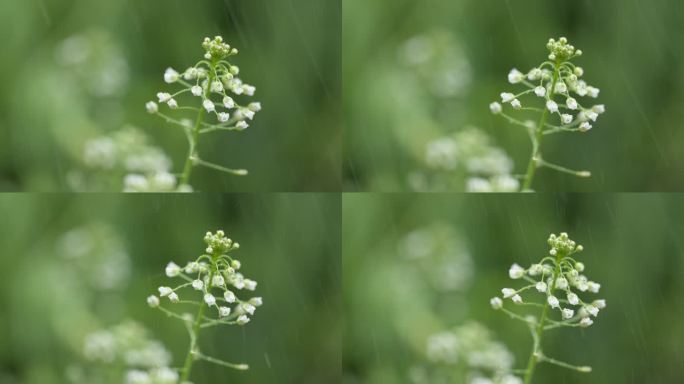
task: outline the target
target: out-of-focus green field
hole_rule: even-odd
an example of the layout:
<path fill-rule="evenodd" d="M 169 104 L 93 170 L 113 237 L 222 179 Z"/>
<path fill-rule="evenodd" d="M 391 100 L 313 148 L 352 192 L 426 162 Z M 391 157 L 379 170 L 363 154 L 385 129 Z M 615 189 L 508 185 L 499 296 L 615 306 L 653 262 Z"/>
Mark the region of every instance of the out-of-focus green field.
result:
<path fill-rule="evenodd" d="M 602 285 L 596 298 L 606 298 L 607 304 L 590 328 L 558 329 L 544 333 L 544 354 L 573 364 L 593 366 L 593 373 L 582 374 L 547 364 L 539 364 L 533 383 L 679 383 L 684 375 L 684 334 L 682 293 L 684 289 L 684 240 L 681 235 L 684 228 L 684 198 L 676 195 L 659 194 L 577 195 L 415 195 L 368 195 L 350 194 L 343 198 L 343 276 L 345 317 L 343 364 L 345 383 L 430 383 L 443 381 L 410 380 L 428 363 L 427 350 L 429 336 L 475 320 L 489 328 L 495 340 L 505 343 L 515 357 L 514 368 L 524 368 L 532 346 L 531 336 L 525 325 L 490 307 L 489 298 L 501 295 L 501 287 L 521 287 L 520 281 L 509 280 L 508 269 L 514 262 L 526 267 L 549 254 L 547 240 L 550 233 L 566 232 L 585 249 L 576 257 L 585 263 L 586 275 Z M 522 296 L 532 299 L 537 291 Z M 522 311 L 506 301 L 508 308 Z"/>
<path fill-rule="evenodd" d="M 192 381 L 196 383 L 226 382 L 237 383 L 331 383 L 340 381 L 341 342 L 340 265 L 340 198 L 332 195 L 288 194 L 260 195 L 215 195 L 211 194 L 175 196 L 71 195 L 25 195 L 7 194 L 0 197 L 2 248 L 0 265 L 0 382 L 31 384 L 68 383 L 67 372 L 88 362 L 83 353 L 86 335 L 129 319 L 141 324 L 173 354 L 172 367 L 181 367 L 190 341 L 182 323 L 148 307 L 146 297 L 157 292 L 157 286 L 173 284 L 164 274 L 165 265 L 171 260 L 182 266 L 202 254 L 206 246 L 202 240 L 206 231 L 221 229 L 242 246 L 232 254 L 242 262 L 241 272 L 258 282 L 254 296 L 262 296 L 264 302 L 247 325 L 207 328 L 200 336 L 201 352 L 224 360 L 249 364 L 250 371 L 238 371 L 198 361 L 193 368 Z M 165 307 L 182 311 L 189 307 L 175 307 L 164 300 Z"/>
<path fill-rule="evenodd" d="M 577 169 L 588 169 L 594 174 L 591 179 L 580 179 L 543 169 L 538 174 L 533 187 L 538 191 L 676 191 L 684 189 L 684 153 L 681 149 L 684 145 L 684 46 L 680 43 L 684 18 L 684 4 L 677 0 L 646 1 L 642 0 L 573 1 L 459 0 L 347 0 L 343 9 L 343 105 L 345 120 L 344 177 L 346 190 L 404 191 L 419 183 L 414 174 L 425 171 L 426 142 L 475 126 L 488 134 L 496 145 L 504 149 L 515 162 L 514 173 L 523 174 L 532 148 L 524 130 L 489 112 L 488 104 L 498 99 L 500 93 L 521 90 L 508 84 L 506 76 L 512 67 L 527 71 L 545 60 L 548 53 L 545 46 L 548 39 L 563 36 L 585 53 L 574 62 L 585 69 L 584 79 L 601 90 L 596 103 L 606 104 L 606 111 L 587 134 L 552 135 L 544 140 L 543 151 L 546 160 Z M 442 189 L 464 190 L 462 183 Z"/>
<path fill-rule="evenodd" d="M 241 68 L 240 77 L 257 88 L 253 100 L 262 102 L 263 109 L 245 132 L 202 135 L 200 147 L 206 160 L 233 168 L 247 168 L 251 174 L 247 177 L 235 177 L 204 168 L 197 169 L 191 182 L 197 191 L 307 191 L 340 190 L 341 126 L 338 121 L 340 98 L 340 1 L 294 0 L 272 2 L 268 1 L 217 0 L 197 2 L 174 0 L 134 2 L 122 0 L 100 1 L 78 0 L 0 2 L 0 33 L 5 36 L 0 61 L 0 159 L 0 191 L 70 191 L 74 172 L 83 169 L 84 145 L 86 141 L 129 125 L 139 128 L 170 155 L 176 172 L 180 173 L 187 151 L 186 138 L 180 129 L 146 113 L 145 103 L 156 98 L 157 92 L 175 89 L 163 81 L 164 70 L 169 66 L 182 71 L 199 61 L 204 53 L 200 44 L 205 36 L 221 35 L 241 53 L 232 61 Z"/>

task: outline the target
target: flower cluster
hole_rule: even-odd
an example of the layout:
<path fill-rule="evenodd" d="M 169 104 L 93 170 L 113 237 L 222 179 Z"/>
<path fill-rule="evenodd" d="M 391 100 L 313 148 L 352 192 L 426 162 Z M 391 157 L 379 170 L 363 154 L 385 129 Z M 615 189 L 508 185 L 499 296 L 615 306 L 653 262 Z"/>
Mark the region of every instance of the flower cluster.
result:
<path fill-rule="evenodd" d="M 165 270 L 166 277 L 179 278 L 187 282 L 173 288 L 164 285 L 158 288 L 159 296 L 168 298 L 169 302 L 174 303 L 182 302 L 179 293 L 183 288 L 201 293 L 201 303 L 216 310 L 217 319 L 209 321 L 227 324 L 234 324 L 243 325 L 249 322 L 257 307 L 262 305 L 262 297 L 254 297 L 244 301 L 235 294 L 234 290 L 241 290 L 254 291 L 258 283 L 245 277 L 239 271 L 242 262 L 231 257 L 228 253 L 239 248 L 239 244 L 226 237 L 223 231 L 219 230 L 214 234 L 208 231 L 204 239 L 207 245 L 205 253 L 193 261 L 187 263 L 185 267 L 181 267 L 173 262 L 169 262 Z M 152 307 L 159 307 L 160 303 L 159 297 L 153 295 L 148 297 L 148 304 Z"/>
<path fill-rule="evenodd" d="M 606 304 L 605 300 L 601 299 L 586 301 L 580 297 L 577 293 L 598 293 L 601 285 L 588 279 L 583 273 L 585 269 L 584 264 L 575 260 L 571 255 L 582 251 L 583 247 L 570 240 L 565 232 L 557 236 L 552 233 L 548 240 L 551 248 L 548 256 L 526 269 L 517 264 L 513 264 L 509 270 L 509 278 L 514 279 L 521 279 L 526 281 L 530 284 L 518 289 L 508 288 L 502 288 L 503 299 L 511 299 L 512 303 L 521 304 L 525 303 L 520 293 L 527 291 L 536 291 L 544 295 L 546 304 L 552 309 L 558 311 L 561 321 L 560 325 L 587 327 L 593 324 L 592 317 L 596 317 L 601 309 L 605 308 Z M 503 307 L 502 299 L 497 297 L 492 299 L 491 304 L 495 309 Z"/>
<path fill-rule="evenodd" d="M 252 102 L 242 106 L 235 98 L 239 96 L 254 96 L 256 88 L 242 81 L 238 76 L 240 72 L 239 67 L 230 63 L 227 58 L 237 55 L 238 50 L 223 42 L 222 36 L 217 36 L 213 39 L 205 38 L 202 45 L 205 51 L 204 60 L 201 60 L 181 73 L 171 67 L 167 68 L 163 76 L 166 83 L 181 85 L 181 90 L 171 93 L 161 91 L 157 93 L 157 101 L 146 102 L 146 108 L 149 113 L 158 115 L 168 122 L 181 126 L 186 131 L 190 147 L 190 151 L 182 179 L 189 178 L 189 167 L 200 165 L 238 175 L 245 175 L 247 171 L 227 169 L 201 160 L 197 151 L 197 144 L 200 134 L 218 131 L 242 131 L 249 127 L 249 123 L 261 109 L 260 102 Z M 188 120 L 178 120 L 161 113 L 159 104 L 165 104 L 170 110 L 189 110 L 197 112 L 197 116 L 194 124 Z M 189 105 L 181 106 L 177 98 L 182 95 L 191 95 Z M 216 121 L 211 124 L 204 121 L 205 113 L 213 115 Z"/>
<path fill-rule="evenodd" d="M 502 297 L 494 297 L 489 301 L 493 309 L 503 311 L 513 318 L 523 321 L 529 326 L 535 338 L 535 348 L 531 359 L 553 363 L 582 372 L 590 372 L 590 367 L 574 367 L 543 355 L 539 343 L 542 333 L 547 330 L 562 327 L 590 327 L 600 312 L 606 307 L 606 301 L 602 299 L 588 299 L 586 295 L 599 293 L 601 285 L 591 280 L 584 274 L 585 268 L 584 264 L 572 257 L 583 250 L 583 246 L 570 239 L 565 232 L 559 235 L 551 234 L 547 241 L 550 247 L 549 254 L 537 263 L 531 264 L 527 269 L 515 263 L 509 268 L 509 278 L 524 281 L 528 284 L 518 288 L 502 288 Z M 504 307 L 504 302 L 507 298 L 517 306 L 542 307 L 542 312 L 539 320 L 534 316 L 522 316 Z M 544 299 L 523 298 L 523 294 L 536 292 L 537 295 L 541 295 Z M 554 320 L 552 313 L 557 313 Z"/>
<path fill-rule="evenodd" d="M 411 381 L 416 384 L 443 382 L 452 382 L 474 384 L 522 384 L 522 380 L 512 373 L 513 369 L 514 357 L 504 344 L 494 340 L 489 330 L 481 324 L 471 321 L 447 331 L 438 332 L 429 336 L 427 340 L 426 351 L 426 356 L 429 363 L 428 367 L 415 367 L 410 371 Z"/>
<path fill-rule="evenodd" d="M 429 171 L 425 173 L 412 175 L 411 184 L 416 190 L 450 190 L 455 188 L 472 192 L 507 192 L 519 190 L 519 181 L 510 174 L 513 168 L 513 162 L 510 158 L 502 149 L 491 144 L 489 137 L 479 129 L 472 127 L 468 127 L 449 136 L 438 138 L 427 143 L 425 150 L 424 162 Z"/>
<path fill-rule="evenodd" d="M 509 122 L 523 127 L 530 132 L 534 150 L 528 170 L 526 184 L 530 184 L 534 173 L 533 168 L 544 166 L 552 169 L 582 177 L 591 176 L 587 171 L 573 171 L 544 161 L 539 150 L 542 136 L 562 132 L 586 132 L 590 130 L 600 114 L 605 112 L 604 104 L 585 105 L 576 98 L 580 97 L 597 98 L 601 90 L 588 84 L 583 80 L 584 70 L 580 67 L 573 64 L 571 60 L 582 55 L 582 51 L 569 44 L 566 38 L 562 37 L 557 41 L 551 38 L 546 45 L 550 53 L 547 61 L 525 73 L 513 68 L 508 75 L 508 82 L 514 85 L 521 85 L 527 89 L 517 93 L 505 92 L 500 94 L 501 102 L 492 102 L 489 107 L 492 113 L 503 116 Z M 504 113 L 503 108 L 507 103 L 513 110 L 530 111 L 542 113 L 538 124 L 535 120 L 522 120 L 514 118 Z M 549 115 L 557 117 L 557 124 L 550 123 L 548 119 Z M 523 96 L 531 96 L 529 103 L 522 100 Z"/>
<path fill-rule="evenodd" d="M 96 29 L 70 36 L 58 44 L 55 54 L 56 60 L 59 64 L 69 70 L 64 76 L 79 84 L 91 95 L 98 97 L 109 97 L 122 94 L 127 88 L 129 80 L 129 66 L 122 48 L 110 34 L 104 30 Z"/>
<path fill-rule="evenodd" d="M 68 381 L 75 384 L 80 384 L 100 382 L 124 382 L 130 384 L 177 384 L 179 380 L 179 373 L 174 369 L 170 367 L 171 355 L 161 342 L 151 338 L 147 330 L 138 323 L 131 321 L 126 321 L 113 327 L 96 331 L 87 335 L 84 340 L 82 353 L 88 364 L 70 366 L 67 370 Z"/>
<path fill-rule="evenodd" d="M 404 65 L 410 68 L 417 79 L 434 97 L 447 98 L 463 95 L 470 85 L 472 78 L 472 70 L 461 44 L 451 32 L 444 30 L 436 30 L 414 36 L 402 44 L 398 51 L 399 61 Z"/>
<path fill-rule="evenodd" d="M 175 191 L 186 192 L 192 189 L 187 185 L 179 185 L 176 176 L 171 173 L 171 160 L 162 149 L 149 143 L 149 139 L 142 131 L 130 126 L 126 126 L 121 129 L 89 140 L 84 145 L 82 160 L 85 170 L 81 173 L 71 173 L 70 182 L 73 188 L 79 190 L 109 190 L 117 188 L 126 192 L 166 192 Z"/>
<path fill-rule="evenodd" d="M 438 291 L 445 292 L 464 291 L 470 286 L 474 272 L 472 258 L 463 240 L 452 226 L 445 223 L 435 223 L 428 226 L 411 231 L 399 242 L 398 253 L 404 259 L 416 264 L 425 276 L 427 281 Z"/>
<path fill-rule="evenodd" d="M 228 254 L 241 246 L 226 236 L 223 231 L 219 230 L 215 233 L 207 232 L 204 238 L 206 245 L 205 253 L 182 267 L 172 261 L 167 264 L 165 271 L 166 277 L 183 280 L 180 284 L 174 287 L 166 286 L 157 287 L 159 295 L 150 295 L 146 300 L 150 307 L 160 309 L 169 315 L 185 322 L 192 338 L 188 356 L 192 356 L 196 359 L 202 359 L 215 363 L 220 360 L 203 355 L 196 344 L 198 332 L 204 328 L 221 325 L 245 325 L 263 302 L 261 297 L 252 297 L 243 301 L 238 295 L 238 291 L 254 291 L 257 285 L 256 281 L 247 278 L 240 272 L 241 262 Z M 160 305 L 163 298 L 172 304 L 195 304 L 200 308 L 196 317 L 189 314 L 179 315 Z M 246 364 L 233 364 L 222 361 L 218 364 L 237 369 L 247 369 Z M 190 369 L 188 365 L 184 368 L 184 376 L 186 380 Z M 213 316 L 205 313 L 206 308 L 213 311 Z"/>
<path fill-rule="evenodd" d="M 97 222 L 93 222 L 76 228 L 71 229 L 60 236 L 56 243 L 56 252 L 68 265 L 73 267 L 77 275 L 84 277 L 89 288 L 96 291 L 108 291 L 119 290 L 126 286 L 131 274 L 131 259 L 119 234 L 109 225 Z"/>

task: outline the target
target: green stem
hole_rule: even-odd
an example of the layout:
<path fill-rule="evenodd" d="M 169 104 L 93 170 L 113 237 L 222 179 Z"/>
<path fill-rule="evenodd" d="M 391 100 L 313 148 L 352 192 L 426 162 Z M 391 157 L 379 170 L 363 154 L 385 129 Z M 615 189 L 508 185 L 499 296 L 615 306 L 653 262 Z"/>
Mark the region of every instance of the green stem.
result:
<path fill-rule="evenodd" d="M 545 105 L 542 114 L 534 136 L 532 154 L 528 163 L 527 169 L 521 191 L 530 190 L 537 167 L 537 162 L 541 153 L 541 141 L 544 134 L 543 130 L 547 120 L 549 112 Z M 549 100 L 553 100 L 555 87 L 559 74 L 560 61 L 555 61 L 553 76 L 551 87 L 549 93 Z"/>
<path fill-rule="evenodd" d="M 204 108 L 200 106 L 198 113 L 191 135 L 189 137 L 189 148 L 188 153 L 180 180 L 180 185 L 188 184 L 194 165 L 194 159 L 199 158 L 198 147 L 199 135 L 205 112 Z M 207 87 L 204 92 L 203 100 L 208 99 L 211 91 L 211 84 L 214 80 L 216 75 L 215 68 L 215 63 L 212 59 L 211 67 L 208 76 L 207 83 Z"/>
<path fill-rule="evenodd" d="M 542 354 L 541 344 L 543 336 L 544 328 L 549 309 L 548 299 L 544 305 L 541 317 L 534 333 L 534 339 L 532 352 L 529 358 L 527 366 L 525 370 L 524 384 L 531 384 L 535 368 L 539 360 L 539 358 Z M 556 265 L 552 277 L 552 282 L 549 293 L 550 291 L 552 295 L 556 285 L 556 279 L 560 272 L 560 265 L 559 263 L 562 258 L 561 252 L 558 252 L 556 256 Z"/>
<path fill-rule="evenodd" d="M 182 370 L 182 375 L 180 381 L 181 383 L 185 382 L 189 379 L 193 363 L 195 359 L 195 355 L 200 352 L 197 349 L 197 342 L 201 328 L 204 311 L 207 306 L 203 297 L 194 323 L 194 324 L 191 330 L 191 335 L 190 346 L 188 350 Z M 207 293 L 209 293 L 214 272 L 212 268 L 209 273 Z"/>

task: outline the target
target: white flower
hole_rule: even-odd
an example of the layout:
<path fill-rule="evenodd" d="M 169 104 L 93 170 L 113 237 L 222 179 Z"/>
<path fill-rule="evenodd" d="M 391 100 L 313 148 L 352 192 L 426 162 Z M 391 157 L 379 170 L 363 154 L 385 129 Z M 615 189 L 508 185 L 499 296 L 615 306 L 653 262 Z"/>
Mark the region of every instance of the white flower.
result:
<path fill-rule="evenodd" d="M 505 93 L 505 92 L 500 94 L 503 104 L 511 101 L 515 99 L 515 95 L 511 93 Z"/>
<path fill-rule="evenodd" d="M 192 87 L 191 88 L 191 93 L 195 96 L 201 96 L 203 91 L 202 87 L 196 85 Z"/>
<path fill-rule="evenodd" d="M 243 130 L 245 129 L 249 126 L 247 122 L 243 121 L 240 121 L 236 123 L 236 128 L 241 129 L 239 130 Z"/>
<path fill-rule="evenodd" d="M 241 307 L 243 311 L 252 315 L 254 314 L 256 308 L 254 305 L 247 303 L 243 303 L 242 302 Z"/>
<path fill-rule="evenodd" d="M 224 106 L 228 109 L 234 108 L 235 106 L 234 100 L 230 97 L 229 96 L 225 96 L 222 101 Z"/>
<path fill-rule="evenodd" d="M 542 73 L 541 69 L 537 68 L 533 68 L 528 74 L 527 76 L 528 80 L 530 80 L 532 81 L 540 79 L 542 77 Z"/>
<path fill-rule="evenodd" d="M 248 302 L 256 307 L 262 306 L 263 305 L 263 301 L 262 297 L 252 297 Z"/>
<path fill-rule="evenodd" d="M 519 294 L 515 294 L 512 298 L 512 301 L 517 304 L 521 304 L 523 301 L 520 295 Z"/>
<path fill-rule="evenodd" d="M 249 279 L 244 279 L 244 285 L 245 289 L 252 291 L 254 291 L 257 285 L 257 282 Z"/>
<path fill-rule="evenodd" d="M 148 113 L 153 113 L 151 114 L 158 112 L 158 107 L 157 103 L 153 102 L 154 101 L 150 101 L 146 103 L 146 109 Z"/>
<path fill-rule="evenodd" d="M 549 111 L 553 113 L 559 112 L 558 111 L 558 106 L 556 102 L 552 100 L 548 100 L 546 103 L 546 106 Z"/>
<path fill-rule="evenodd" d="M 216 300 L 214 296 L 212 294 L 208 293 L 206 294 L 205 294 L 203 299 L 207 305 L 212 306 L 216 304 Z"/>
<path fill-rule="evenodd" d="M 521 266 L 516 263 L 510 267 L 509 272 L 509 277 L 512 279 L 518 279 L 524 276 L 525 271 Z"/>
<path fill-rule="evenodd" d="M 204 286 L 204 284 L 202 280 L 197 279 L 192 282 L 192 288 L 196 290 L 202 290 Z"/>
<path fill-rule="evenodd" d="M 510 102 L 511 106 L 516 109 L 520 109 L 522 106 L 521 107 L 521 102 L 517 99 L 515 99 Z"/>
<path fill-rule="evenodd" d="M 245 85 L 242 86 L 243 93 L 249 96 L 253 96 L 255 92 L 256 88 L 253 86 L 245 84 Z"/>
<path fill-rule="evenodd" d="M 496 102 L 492 102 L 489 106 L 490 110 L 493 114 L 497 114 L 501 112 L 502 111 L 502 107 L 500 103 Z"/>
<path fill-rule="evenodd" d="M 559 304 L 559 300 L 555 297 L 556 296 L 550 295 L 547 299 L 548 304 L 553 308 L 560 308 Z"/>
<path fill-rule="evenodd" d="M 603 299 L 598 299 L 600 300 L 596 300 L 591 304 L 597 308 L 602 309 L 604 309 L 606 306 L 606 301 Z"/>
<path fill-rule="evenodd" d="M 220 93 L 222 93 L 224 89 L 223 86 L 223 84 L 219 81 L 213 81 L 211 84 L 210 88 L 211 92 Z"/>
<path fill-rule="evenodd" d="M 588 85 L 586 89 L 588 95 L 593 98 L 597 98 L 599 94 L 600 90 L 597 88 L 589 86 Z"/>
<path fill-rule="evenodd" d="M 136 369 L 126 371 L 126 375 L 125 384 L 148 384 L 152 383 L 152 379 L 148 372 Z"/>
<path fill-rule="evenodd" d="M 223 306 L 219 307 L 219 316 L 222 317 L 226 317 L 230 315 L 231 309 L 228 307 Z"/>
<path fill-rule="evenodd" d="M 568 285 L 567 279 L 564 278 L 564 277 L 560 277 L 556 279 L 556 288 L 564 290 L 565 289 L 569 286 Z"/>
<path fill-rule="evenodd" d="M 576 100 L 577 99 L 571 98 L 573 97 L 568 97 L 566 100 L 566 104 L 568 108 L 572 110 L 576 110 L 578 108 L 578 104 Z"/>
<path fill-rule="evenodd" d="M 167 106 L 168 104 L 169 108 L 174 109 L 178 108 L 178 105 L 176 100 L 172 98 L 173 99 L 171 99 L 167 101 Z"/>
<path fill-rule="evenodd" d="M 592 108 L 593 111 L 599 114 L 603 114 L 605 111 L 605 105 L 601 104 L 602 105 L 594 105 Z"/>
<path fill-rule="evenodd" d="M 512 84 L 520 83 L 524 79 L 524 75 L 518 70 L 514 68 L 509 72 L 508 77 L 508 81 Z"/>
<path fill-rule="evenodd" d="M 156 172 L 152 177 L 152 183 L 157 190 L 166 191 L 170 191 L 175 187 L 176 183 L 176 177 L 172 174 L 165 171 L 160 172 Z M 180 267 L 177 268 L 180 274 Z"/>
<path fill-rule="evenodd" d="M 561 314 L 563 319 L 569 319 L 573 317 L 574 315 L 574 311 L 571 309 L 565 308 L 561 310 Z"/>
<path fill-rule="evenodd" d="M 233 292 L 229 291 L 231 290 L 226 290 L 224 293 L 224 298 L 227 303 L 232 303 L 236 301 L 236 297 Z"/>
<path fill-rule="evenodd" d="M 150 307 L 155 308 L 159 306 L 160 305 L 160 301 L 158 297 L 154 295 L 150 295 L 147 299 L 147 302 Z"/>
<path fill-rule="evenodd" d="M 203 106 L 207 112 L 213 112 L 215 111 L 215 107 L 214 103 L 210 100 L 208 99 L 204 99 L 203 104 Z"/>
<path fill-rule="evenodd" d="M 215 286 L 223 286 L 225 283 L 223 276 L 219 275 L 214 275 L 212 278 L 212 285 Z"/>
<path fill-rule="evenodd" d="M 230 119 L 230 115 L 229 114 L 224 112 L 220 112 L 217 117 L 220 122 L 226 122 Z"/>
<path fill-rule="evenodd" d="M 546 88 L 542 86 L 536 86 L 538 87 L 534 88 L 534 93 L 539 97 L 544 97 L 546 94 Z"/>
<path fill-rule="evenodd" d="M 576 262 L 578 263 L 575 263 L 574 267 L 577 272 L 583 272 L 585 268 L 584 264 L 580 262 Z"/>
<path fill-rule="evenodd" d="M 236 321 L 238 323 L 236 324 L 242 325 L 247 324 L 250 320 L 250 318 L 245 315 L 242 315 L 238 317 Z"/>
<path fill-rule="evenodd" d="M 589 313 L 590 315 L 595 317 L 598 315 L 599 311 L 600 310 L 596 307 L 592 305 L 589 305 L 584 307 L 585 311 Z"/>
<path fill-rule="evenodd" d="M 546 292 L 547 288 L 547 284 L 545 282 L 541 281 L 537 283 L 536 282 L 535 288 L 540 292 Z"/>
<path fill-rule="evenodd" d="M 588 327 L 593 324 L 593 322 L 590 318 L 586 317 L 584 318 L 582 318 L 579 324 L 580 324 L 580 326 L 585 328 Z"/>
<path fill-rule="evenodd" d="M 557 82 L 554 89 L 555 93 L 560 93 L 562 94 L 567 92 L 567 87 L 565 83 L 561 81 Z"/>
<path fill-rule="evenodd" d="M 495 297 L 490 299 L 490 305 L 491 305 L 493 309 L 498 309 L 502 308 L 503 305 L 503 301 L 499 297 Z"/>
<path fill-rule="evenodd" d="M 573 116 L 569 114 L 562 114 L 561 116 L 561 120 L 563 124 L 570 124 L 573 120 Z"/>
<path fill-rule="evenodd" d="M 571 292 L 567 294 L 567 299 L 569 303 L 573 305 L 577 305 L 579 303 L 579 299 L 577 295 L 574 293 Z"/>
<path fill-rule="evenodd" d="M 173 83 L 179 80 L 179 73 L 172 68 L 168 67 L 170 68 L 167 68 L 164 74 L 164 81 L 167 83 Z"/>
<path fill-rule="evenodd" d="M 165 270 L 165 274 L 169 277 L 175 277 L 179 275 L 181 271 L 181 269 L 178 265 L 173 262 L 169 262 L 166 267 Z"/>
<path fill-rule="evenodd" d="M 466 186 L 466 192 L 477 192 L 479 193 L 484 192 L 492 192 L 493 188 L 489 180 L 483 178 L 477 177 L 472 177 L 467 179 Z"/>
<path fill-rule="evenodd" d="M 585 132 L 591 129 L 592 127 L 592 125 L 588 122 L 584 121 L 586 122 L 581 123 L 579 127 L 579 130 L 583 132 Z"/>
<path fill-rule="evenodd" d="M 158 288 L 159 293 L 161 297 L 167 296 L 173 292 L 173 291 L 170 287 L 162 286 Z"/>
<path fill-rule="evenodd" d="M 601 285 L 601 284 L 593 282 L 591 282 L 591 281 L 587 283 L 588 289 L 590 292 L 594 293 L 598 293 L 600 289 Z"/>
<path fill-rule="evenodd" d="M 200 266 L 198 262 L 194 261 L 192 262 L 188 262 L 188 263 L 184 269 L 186 273 L 194 273 L 199 271 Z"/>
<path fill-rule="evenodd" d="M 583 292 L 587 291 L 588 287 L 588 285 L 587 278 L 584 276 L 580 276 L 574 281 L 575 285 L 579 290 Z"/>
<path fill-rule="evenodd" d="M 260 102 L 253 102 L 249 104 L 248 104 L 247 108 L 252 111 L 254 112 L 258 112 L 261 111 L 262 107 Z"/>
<path fill-rule="evenodd" d="M 253 120 L 254 116 L 255 116 L 255 112 L 245 108 L 244 108 L 240 110 L 240 113 L 247 118 L 251 120 Z"/>
<path fill-rule="evenodd" d="M 578 77 L 579 77 L 583 76 L 584 72 L 583 68 L 579 67 L 575 67 L 573 73 Z"/>
<path fill-rule="evenodd" d="M 171 99 L 171 95 L 169 93 L 159 92 L 157 95 L 159 102 L 162 103 L 166 102 Z"/>
<path fill-rule="evenodd" d="M 153 383 L 158 384 L 176 384 L 179 379 L 179 374 L 174 370 L 170 368 L 166 367 L 161 367 L 153 371 Z"/>
<path fill-rule="evenodd" d="M 531 276 L 536 276 L 542 273 L 543 268 L 541 264 L 532 264 L 528 271 L 528 274 Z"/>
<path fill-rule="evenodd" d="M 169 300 L 174 303 L 179 301 L 179 297 L 178 296 L 175 292 L 171 292 L 168 296 Z"/>
<path fill-rule="evenodd" d="M 504 298 L 508 298 L 516 294 L 516 292 L 514 289 L 508 288 L 503 288 L 501 291 L 503 295 Z"/>
<path fill-rule="evenodd" d="M 191 80 L 197 77 L 198 73 L 198 72 L 197 68 L 193 67 L 189 67 L 184 73 L 183 76 L 186 80 Z"/>
<path fill-rule="evenodd" d="M 598 113 L 597 113 L 592 110 L 586 110 L 585 113 L 586 117 L 595 122 L 598 116 Z"/>

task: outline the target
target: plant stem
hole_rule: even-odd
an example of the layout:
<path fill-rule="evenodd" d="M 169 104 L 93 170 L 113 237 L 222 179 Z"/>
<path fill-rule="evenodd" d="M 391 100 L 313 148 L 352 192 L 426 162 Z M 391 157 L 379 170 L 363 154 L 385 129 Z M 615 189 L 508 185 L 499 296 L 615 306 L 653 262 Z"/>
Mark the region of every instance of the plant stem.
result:
<path fill-rule="evenodd" d="M 198 150 L 197 150 L 201 125 L 203 121 L 205 110 L 202 106 L 200 106 L 194 127 L 189 138 L 189 148 L 188 153 L 180 180 L 180 185 L 188 184 L 192 170 L 194 166 L 194 160 L 199 157 Z M 215 78 L 215 62 L 212 60 L 207 80 L 207 87 L 204 91 L 203 100 L 208 100 L 211 90 L 211 84 Z"/>
<path fill-rule="evenodd" d="M 525 370 L 524 384 L 531 384 L 535 368 L 539 360 L 539 356 L 541 355 L 541 344 L 543 336 L 544 328 L 549 309 L 548 299 L 544 305 L 539 323 L 537 325 L 534 335 L 534 339 L 532 352 L 529 358 L 527 366 Z M 556 277 L 561 273 L 559 261 L 563 258 L 560 251 L 556 256 L 556 263 L 552 277 L 552 283 L 549 292 L 553 293 L 556 286 Z"/>
<path fill-rule="evenodd" d="M 197 352 L 197 342 L 201 328 L 201 324 L 205 308 L 207 307 L 203 297 L 194 323 L 194 324 L 191 330 L 190 341 L 190 346 L 188 350 L 182 370 L 181 378 L 179 382 L 183 383 L 189 379 L 193 363 L 195 359 L 195 354 Z M 207 293 L 209 293 L 214 272 L 212 268 L 209 273 Z"/>
<path fill-rule="evenodd" d="M 533 141 L 533 147 L 532 154 L 527 167 L 521 191 L 530 190 L 532 183 L 537 167 L 537 162 L 541 153 L 541 141 L 543 137 L 543 132 L 549 112 L 548 108 L 544 107 L 543 112 L 536 130 Z M 554 67 L 553 77 L 551 87 L 549 93 L 549 100 L 553 100 L 555 90 L 555 86 L 559 75 L 560 61 L 556 60 Z"/>

